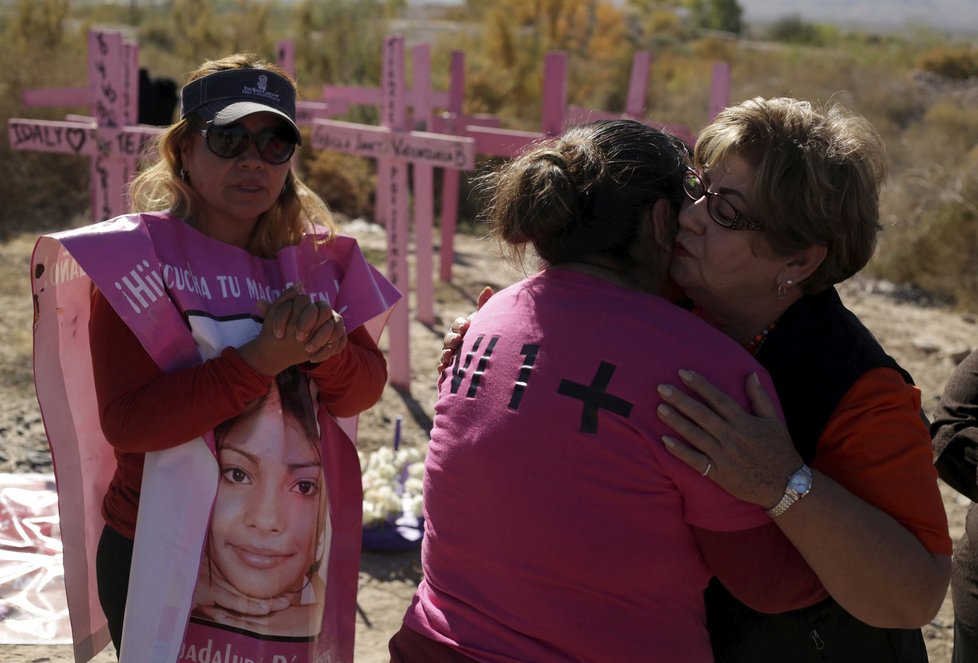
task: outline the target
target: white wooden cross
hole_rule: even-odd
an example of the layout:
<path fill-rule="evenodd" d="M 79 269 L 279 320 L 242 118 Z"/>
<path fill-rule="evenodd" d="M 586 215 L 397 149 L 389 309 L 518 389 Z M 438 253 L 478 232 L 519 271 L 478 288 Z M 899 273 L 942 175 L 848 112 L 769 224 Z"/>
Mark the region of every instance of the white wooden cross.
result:
<path fill-rule="evenodd" d="M 69 116 L 66 121 L 52 121 L 18 118 L 8 119 L 8 137 L 11 149 L 84 155 L 91 159 L 92 221 L 98 221 L 114 217 L 127 211 L 126 184 L 136 168 L 146 142 L 162 130 L 156 127 L 137 126 L 138 92 L 138 47 L 115 31 L 91 30 L 88 34 L 89 88 L 51 88 L 25 91 L 24 96 L 25 105 L 90 105 L 94 117 Z"/>

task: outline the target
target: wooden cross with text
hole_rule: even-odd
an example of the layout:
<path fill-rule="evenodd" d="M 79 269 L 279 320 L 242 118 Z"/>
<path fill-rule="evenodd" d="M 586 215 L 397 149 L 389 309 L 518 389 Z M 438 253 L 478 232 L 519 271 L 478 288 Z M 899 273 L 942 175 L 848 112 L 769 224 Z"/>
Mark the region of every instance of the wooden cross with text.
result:
<path fill-rule="evenodd" d="M 404 104 L 412 110 L 411 122 L 432 133 L 462 135 L 447 127 L 481 126 L 499 128 L 500 122 L 492 115 L 461 116 L 464 91 L 464 55 L 459 51 L 452 51 L 451 82 L 448 92 L 436 91 L 432 88 L 430 44 L 421 43 L 412 47 L 412 87 L 404 89 Z M 449 281 L 453 257 L 452 241 L 457 223 L 460 170 L 450 164 L 443 167 L 441 275 L 443 281 Z M 416 261 L 417 287 L 416 318 L 427 324 L 434 324 L 433 298 L 428 296 L 430 290 L 424 285 L 431 277 L 433 266 L 433 239 L 428 222 L 419 224 L 416 217 Z M 333 104 L 381 106 L 383 102 L 383 90 L 378 87 L 325 85 L 321 96 L 331 108 Z M 432 165 L 417 161 L 413 165 L 414 187 L 415 195 L 427 196 L 429 182 L 433 186 Z M 421 199 L 415 207 L 416 215 L 429 214 L 434 217 L 433 201 L 428 212 L 428 199 Z M 290 42 L 280 42 L 280 63 L 288 61 Z M 437 109 L 444 109 L 440 115 Z"/>
<path fill-rule="evenodd" d="M 138 48 L 136 44 L 124 40 L 119 32 L 93 30 L 88 33 L 89 88 L 51 88 L 25 91 L 24 104 L 30 106 L 75 105 L 91 105 L 93 117 L 69 116 L 65 122 L 14 118 L 8 119 L 8 139 L 12 149 L 21 150 L 84 155 L 91 159 L 92 220 L 98 222 L 127 212 L 125 187 L 136 168 L 146 143 L 162 130 L 156 127 L 137 126 L 138 92 Z"/>
<path fill-rule="evenodd" d="M 405 391 L 410 391 L 409 332 L 408 296 L 410 289 L 407 265 L 409 220 L 408 163 L 414 166 L 414 215 L 417 251 L 430 250 L 433 215 L 433 188 L 431 178 L 432 168 L 450 166 L 464 171 L 475 167 L 475 148 L 473 139 L 408 130 L 407 124 L 404 38 L 392 35 L 384 40 L 381 88 L 381 127 L 321 119 L 313 119 L 311 146 L 315 149 L 332 150 L 374 158 L 378 160 L 377 217 L 387 231 L 387 275 L 405 296 L 404 305 L 395 306 L 389 324 L 391 384 Z M 416 287 L 417 302 L 433 302 L 430 262 L 427 271 L 420 268 L 424 259 L 419 257 Z M 421 320 L 432 324 L 434 319 L 432 313 L 429 320 Z"/>
<path fill-rule="evenodd" d="M 434 165 L 417 160 L 412 166 L 415 201 L 416 287 L 415 316 L 420 321 L 431 326 L 435 320 L 432 278 L 433 262 L 432 232 L 434 216 L 434 203 L 430 201 L 434 184 Z M 430 45 L 424 43 L 412 46 L 412 69 L 414 88 L 405 88 L 404 103 L 413 110 L 412 121 L 430 131 L 433 124 L 435 109 L 445 104 L 449 95 L 433 91 L 431 83 L 431 66 Z M 315 118 L 326 118 L 346 112 L 351 105 L 368 105 L 382 107 L 382 91 L 380 87 L 351 86 L 323 86 L 323 102 L 297 102 L 297 121 L 310 125 Z M 278 60 L 280 65 L 294 75 L 294 46 L 291 40 L 279 41 Z M 457 169 L 446 167 L 444 171 L 447 178 L 449 172 L 458 173 Z"/>

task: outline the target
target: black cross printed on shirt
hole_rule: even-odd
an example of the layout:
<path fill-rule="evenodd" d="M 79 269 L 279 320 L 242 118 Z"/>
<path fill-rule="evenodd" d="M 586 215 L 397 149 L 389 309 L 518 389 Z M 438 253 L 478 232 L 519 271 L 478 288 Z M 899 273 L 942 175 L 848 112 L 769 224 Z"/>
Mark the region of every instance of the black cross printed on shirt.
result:
<path fill-rule="evenodd" d="M 632 403 L 613 395 L 607 393 L 606 389 L 617 366 L 602 361 L 590 385 L 585 385 L 566 380 L 562 380 L 556 393 L 583 401 L 583 407 L 581 419 L 581 432 L 590 433 L 597 433 L 598 425 L 598 409 L 605 409 L 627 418 L 630 414 L 632 407 Z"/>

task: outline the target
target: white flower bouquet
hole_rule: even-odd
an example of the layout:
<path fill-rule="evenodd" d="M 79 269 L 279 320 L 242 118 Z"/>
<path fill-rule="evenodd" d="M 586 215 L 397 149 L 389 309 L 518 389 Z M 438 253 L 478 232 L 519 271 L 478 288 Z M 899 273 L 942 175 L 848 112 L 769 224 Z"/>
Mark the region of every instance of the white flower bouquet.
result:
<path fill-rule="evenodd" d="M 383 447 L 368 454 L 359 453 L 362 474 L 363 506 L 364 548 L 368 550 L 392 550 L 410 548 L 419 544 L 423 535 L 422 492 L 424 466 L 422 450 L 415 448 L 400 448 L 395 450 L 388 447 Z"/>

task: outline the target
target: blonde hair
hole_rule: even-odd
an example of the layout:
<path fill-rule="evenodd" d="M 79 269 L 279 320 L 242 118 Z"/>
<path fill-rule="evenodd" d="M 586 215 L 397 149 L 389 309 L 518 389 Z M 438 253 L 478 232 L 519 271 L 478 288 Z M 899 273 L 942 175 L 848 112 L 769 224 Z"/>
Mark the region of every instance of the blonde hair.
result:
<path fill-rule="evenodd" d="M 799 286 L 805 293 L 816 293 L 848 278 L 864 267 L 874 253 L 879 229 L 879 197 L 888 162 L 884 143 L 875 128 L 864 118 L 835 103 L 822 111 L 808 102 L 787 98 L 766 99 L 758 97 L 725 109 L 700 134 L 695 147 L 694 162 L 699 169 L 721 168 L 730 157 L 741 157 L 754 169 L 754 190 L 749 216 L 761 224 L 765 238 L 777 254 L 786 256 L 814 245 L 827 247 L 827 256 L 817 270 Z"/>
<path fill-rule="evenodd" d="M 172 125 L 154 141 L 159 159 L 136 176 L 129 186 L 130 210 L 135 212 L 166 211 L 196 227 L 199 203 L 197 192 L 183 179 L 180 147 L 200 126 L 200 118 L 193 114 Z M 305 233 L 317 226 L 327 227 L 331 237 L 337 229 L 332 215 L 325 203 L 290 170 L 287 174 L 284 189 L 271 208 L 260 215 L 247 248 L 252 254 L 263 257 L 271 257 L 283 247 L 297 244 Z M 188 83 L 216 72 L 237 69 L 259 69 L 271 71 L 284 77 L 295 84 L 285 71 L 250 54 L 240 53 L 217 60 L 206 61 L 188 77 Z"/>

